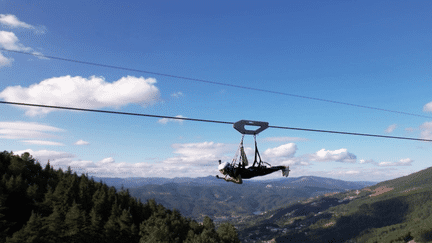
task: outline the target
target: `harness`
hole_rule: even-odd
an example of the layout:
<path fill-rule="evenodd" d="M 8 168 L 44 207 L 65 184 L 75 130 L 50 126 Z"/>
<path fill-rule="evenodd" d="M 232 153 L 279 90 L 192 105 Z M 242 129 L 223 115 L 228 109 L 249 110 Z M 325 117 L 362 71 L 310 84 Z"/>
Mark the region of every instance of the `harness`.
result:
<path fill-rule="evenodd" d="M 249 164 L 244 148 L 243 142 L 245 134 L 253 135 L 254 138 L 255 150 L 254 162 L 253 162 L 252 166 L 257 168 L 266 167 L 266 165 L 271 166 L 269 163 L 262 161 L 258 148 L 256 139 L 256 135 L 260 132 L 264 130 L 268 127 L 268 123 L 266 122 L 249 121 L 245 120 L 241 120 L 234 124 L 234 128 L 242 134 L 241 143 L 240 141 L 239 147 L 232 161 L 231 165 L 235 168 L 245 168 Z M 245 129 L 245 125 L 260 126 L 260 128 L 253 130 L 249 130 Z"/>

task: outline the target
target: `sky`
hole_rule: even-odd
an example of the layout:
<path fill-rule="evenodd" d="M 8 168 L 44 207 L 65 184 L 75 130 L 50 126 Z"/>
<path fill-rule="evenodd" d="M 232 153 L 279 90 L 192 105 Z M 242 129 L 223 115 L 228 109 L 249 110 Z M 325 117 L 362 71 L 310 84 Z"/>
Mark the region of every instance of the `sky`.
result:
<path fill-rule="evenodd" d="M 432 1 L 314 1 L 119 1 L 42 1 L 0 0 L 0 101 L 17 102 L 235 122 L 241 120 L 266 121 L 272 126 L 280 126 L 432 139 L 432 31 Z M 55 169 L 71 167 L 75 172 L 102 177 L 200 177 L 217 175 L 218 160 L 232 162 L 242 137 L 231 125 L 19 106 L 0 104 L 0 149 L 20 154 L 28 151 L 43 167 L 48 161 Z M 317 176 L 353 181 L 384 181 L 407 175 L 431 166 L 432 144 L 427 142 L 355 136 L 269 128 L 257 135 L 258 147 L 263 160 L 273 165 L 290 165 L 290 177 Z M 421 115 L 416 116 L 297 97 L 283 94 L 303 96 Z M 57 60 L 49 56 L 127 68 L 128 70 Z M 244 141 L 249 160 L 253 160 L 254 139 L 247 134 Z M 187 77 L 232 85 L 225 86 L 178 78 L 172 76 Z M 237 88 L 233 85 L 279 92 L 284 94 Z M 277 172 L 260 179 L 281 178 L 281 173 Z M 27 55 L 9 51 L 17 51 L 35 55 Z M 137 72 L 130 69 L 154 73 Z"/>

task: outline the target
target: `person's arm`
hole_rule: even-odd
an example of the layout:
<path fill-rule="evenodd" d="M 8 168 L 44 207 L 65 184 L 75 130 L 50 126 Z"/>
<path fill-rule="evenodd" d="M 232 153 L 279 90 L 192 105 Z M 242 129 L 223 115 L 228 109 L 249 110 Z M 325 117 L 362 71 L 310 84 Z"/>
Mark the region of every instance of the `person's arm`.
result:
<path fill-rule="evenodd" d="M 225 180 L 229 182 L 229 181 L 233 182 L 237 184 L 242 184 L 242 180 L 241 175 L 238 175 L 237 178 L 222 178 Z"/>

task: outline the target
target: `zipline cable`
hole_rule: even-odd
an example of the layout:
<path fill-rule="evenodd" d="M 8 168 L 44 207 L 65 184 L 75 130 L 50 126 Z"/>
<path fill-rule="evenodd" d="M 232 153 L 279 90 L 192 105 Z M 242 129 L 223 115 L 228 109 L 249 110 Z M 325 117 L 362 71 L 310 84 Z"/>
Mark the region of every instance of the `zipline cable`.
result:
<path fill-rule="evenodd" d="M 0 104 L 18 105 L 25 106 L 39 107 L 43 108 L 60 109 L 80 111 L 92 112 L 114 114 L 123 115 L 140 116 L 144 117 L 161 118 L 173 119 L 182 120 L 202 122 L 212 123 L 227 124 L 234 124 L 234 122 L 220 121 L 216 120 L 202 119 L 191 118 L 170 116 L 157 115 L 137 113 L 122 112 L 103 110 L 90 109 L 70 107 L 55 106 L 25 103 L 12 102 L 0 101 Z M 432 140 L 406 137 L 391 136 L 371 134 L 359 133 L 345 132 L 325 130 L 310 129 L 304 128 L 300 128 L 281 126 L 267 126 L 270 128 L 282 129 L 315 132 L 348 135 L 363 136 L 374 137 L 395 139 L 412 140 L 417 141 L 432 142 Z"/>
<path fill-rule="evenodd" d="M 59 109 L 82 111 L 92 112 L 105 113 L 123 115 L 140 116 L 158 118 L 176 119 L 181 120 L 195 121 L 202 122 L 220 123 L 227 124 L 235 124 L 232 122 L 218 121 L 214 120 L 198 119 L 182 117 L 165 116 L 159 115 L 144 114 L 138 113 L 120 112 L 104 110 L 89 109 L 81 108 L 70 107 L 56 106 L 44 105 L 36 104 L 22 103 L 12 102 L 0 101 L 1 104 L 19 105 L 24 106 L 29 106 L 46 108 Z"/>
<path fill-rule="evenodd" d="M 432 118 L 432 116 L 429 116 L 411 113 L 393 110 L 379 108 L 337 101 L 325 99 L 306 96 L 299 95 L 276 91 L 264 89 L 231 84 L 219 82 L 187 77 L 168 74 L 161 73 L 142 70 L 124 67 L 103 64 L 90 62 L 58 57 L 52 56 L 46 56 L 41 54 L 35 53 L 30 53 L 21 51 L 13 50 L 9 50 L 4 48 L 0 48 L 1 51 L 4 51 L 17 53 L 39 57 L 64 61 L 96 66 L 115 69 L 149 74 L 173 78 L 205 83 L 211 84 L 231 87 L 250 90 L 275 94 L 307 99 L 325 102 L 356 107 L 375 110 L 407 115 L 425 118 Z"/>

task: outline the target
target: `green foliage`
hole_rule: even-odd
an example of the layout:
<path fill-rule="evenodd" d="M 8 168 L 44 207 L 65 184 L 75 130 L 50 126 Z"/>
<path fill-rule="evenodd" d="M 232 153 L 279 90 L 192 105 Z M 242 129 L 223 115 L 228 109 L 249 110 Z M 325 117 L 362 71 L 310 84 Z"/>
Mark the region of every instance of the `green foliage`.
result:
<path fill-rule="evenodd" d="M 239 240 L 237 231 L 234 226 L 227 222 L 220 225 L 217 230 L 219 237 L 223 243 L 240 243 L 240 240 Z"/>
<path fill-rule="evenodd" d="M 36 214 L 35 214 L 33 210 L 30 218 L 26 224 L 22 229 L 18 231 L 13 234 L 13 237 L 7 239 L 5 243 L 39 243 L 46 242 L 46 239 L 44 237 L 46 230 L 42 229 L 43 224 L 40 216 Z"/>
<path fill-rule="evenodd" d="M 103 242 L 233 242 L 225 240 L 220 241 L 213 222 L 208 217 L 202 226 L 195 221 L 182 217 L 178 211 L 171 211 L 151 199 L 144 204 L 131 196 L 128 190 L 116 192 L 115 188 L 96 182 L 84 175 L 79 176 L 72 172 L 70 168 L 64 172 L 60 169 L 55 171 L 48 162 L 44 169 L 28 153 L 24 153 L 21 157 L 5 151 L 0 153 L 0 242 L 14 243 L 19 242 L 37 243 L 42 242 L 52 243 L 63 242 L 67 243 L 78 242 L 90 243 Z M 224 234 L 236 238 L 236 231 L 225 225 L 221 230 Z"/>

